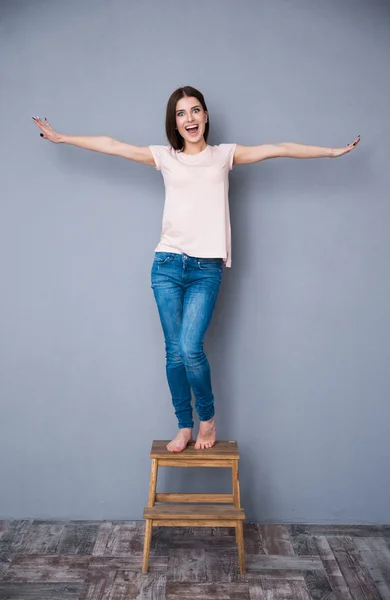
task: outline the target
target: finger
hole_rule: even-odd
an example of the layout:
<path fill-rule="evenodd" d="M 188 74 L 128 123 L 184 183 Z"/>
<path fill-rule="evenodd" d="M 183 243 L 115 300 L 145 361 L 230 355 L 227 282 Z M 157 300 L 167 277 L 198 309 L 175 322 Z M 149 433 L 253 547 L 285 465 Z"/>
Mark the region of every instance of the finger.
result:
<path fill-rule="evenodd" d="M 35 123 L 42 131 L 47 132 L 50 126 L 47 125 L 49 124 L 43 123 L 41 119 L 32 117 Z"/>
<path fill-rule="evenodd" d="M 40 121 L 33 117 L 33 120 L 36 125 L 37 125 L 41 130 L 43 126 Z"/>
<path fill-rule="evenodd" d="M 360 140 L 360 134 L 354 141 L 354 142 L 347 144 L 348 148 L 350 146 L 356 146 L 357 144 Z"/>
<path fill-rule="evenodd" d="M 38 117 L 32 117 L 35 123 L 39 126 L 43 125 L 42 120 Z"/>
<path fill-rule="evenodd" d="M 359 134 L 355 140 L 354 139 L 353 146 L 355 146 L 359 143 L 360 139 L 360 135 Z"/>
<path fill-rule="evenodd" d="M 37 117 L 35 120 L 36 124 L 41 128 L 43 128 L 47 127 L 47 125 L 41 118 Z"/>

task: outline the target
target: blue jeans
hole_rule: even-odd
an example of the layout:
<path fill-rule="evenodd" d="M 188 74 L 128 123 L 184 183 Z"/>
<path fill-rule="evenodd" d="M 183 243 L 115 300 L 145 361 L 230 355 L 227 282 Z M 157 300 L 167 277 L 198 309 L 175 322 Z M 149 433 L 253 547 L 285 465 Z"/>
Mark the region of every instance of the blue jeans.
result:
<path fill-rule="evenodd" d="M 192 415 L 191 396 L 191 387 L 195 397 L 195 408 L 201 421 L 209 421 L 214 415 L 214 398 L 212 390 L 209 364 L 203 349 L 203 341 L 215 306 L 222 277 L 223 263 L 221 258 L 198 258 L 170 252 L 156 252 L 151 272 L 151 283 L 158 309 L 165 340 L 166 358 L 166 373 L 179 428 L 192 428 L 194 424 Z"/>

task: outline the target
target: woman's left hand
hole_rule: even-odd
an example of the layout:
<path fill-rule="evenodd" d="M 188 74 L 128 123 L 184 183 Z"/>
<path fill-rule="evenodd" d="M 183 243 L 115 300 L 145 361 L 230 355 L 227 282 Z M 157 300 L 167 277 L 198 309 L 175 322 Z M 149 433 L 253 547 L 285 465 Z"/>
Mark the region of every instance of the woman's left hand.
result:
<path fill-rule="evenodd" d="M 360 141 L 360 135 L 359 135 L 352 144 L 348 144 L 346 147 L 342 148 L 338 148 L 333 150 L 332 157 L 339 157 L 352 151 Z"/>

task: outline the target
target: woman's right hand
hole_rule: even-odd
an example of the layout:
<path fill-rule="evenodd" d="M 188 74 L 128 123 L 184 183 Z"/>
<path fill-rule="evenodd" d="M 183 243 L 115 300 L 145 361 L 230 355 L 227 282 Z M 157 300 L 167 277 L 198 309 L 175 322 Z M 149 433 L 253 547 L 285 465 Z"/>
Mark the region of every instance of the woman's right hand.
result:
<path fill-rule="evenodd" d="M 41 129 L 42 133 L 40 134 L 43 138 L 48 140 L 54 143 L 61 143 L 61 137 L 59 133 L 53 130 L 46 118 L 42 121 L 39 117 L 32 117 L 36 125 Z"/>

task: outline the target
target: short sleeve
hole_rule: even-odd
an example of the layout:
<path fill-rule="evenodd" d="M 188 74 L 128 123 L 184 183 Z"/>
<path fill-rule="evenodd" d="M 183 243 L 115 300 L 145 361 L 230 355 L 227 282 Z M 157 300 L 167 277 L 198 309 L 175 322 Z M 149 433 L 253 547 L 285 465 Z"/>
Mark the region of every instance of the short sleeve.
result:
<path fill-rule="evenodd" d="M 166 155 L 168 151 L 168 147 L 167 146 L 159 145 L 150 145 L 149 147 L 152 153 L 156 165 L 156 169 L 160 171 L 162 170 L 164 158 Z"/>
<path fill-rule="evenodd" d="M 237 144 L 233 143 L 234 144 L 220 144 L 219 147 L 223 153 L 229 170 L 232 170 L 233 166 L 233 161 L 236 148 Z"/>

